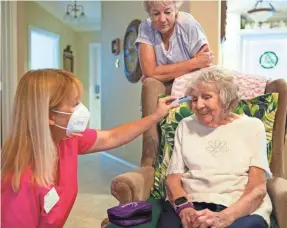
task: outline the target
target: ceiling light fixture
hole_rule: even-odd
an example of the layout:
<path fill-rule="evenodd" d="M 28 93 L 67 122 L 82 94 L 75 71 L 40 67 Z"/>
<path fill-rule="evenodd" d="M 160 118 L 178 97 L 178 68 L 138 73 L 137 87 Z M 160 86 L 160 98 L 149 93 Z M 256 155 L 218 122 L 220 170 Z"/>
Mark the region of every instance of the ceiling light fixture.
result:
<path fill-rule="evenodd" d="M 272 16 L 273 16 L 276 11 L 276 10 L 271 3 L 263 2 L 263 0 L 258 0 L 255 5 L 255 7 L 247 12 L 251 19 L 255 22 L 262 23 L 266 21 Z"/>
<path fill-rule="evenodd" d="M 64 15 L 64 20 L 76 23 L 79 22 L 83 22 L 83 21 L 85 18 L 86 17 L 84 11 L 84 7 L 81 5 L 76 3 L 78 2 L 76 1 L 75 0 L 73 4 L 68 4 L 66 10 L 65 17 Z"/>

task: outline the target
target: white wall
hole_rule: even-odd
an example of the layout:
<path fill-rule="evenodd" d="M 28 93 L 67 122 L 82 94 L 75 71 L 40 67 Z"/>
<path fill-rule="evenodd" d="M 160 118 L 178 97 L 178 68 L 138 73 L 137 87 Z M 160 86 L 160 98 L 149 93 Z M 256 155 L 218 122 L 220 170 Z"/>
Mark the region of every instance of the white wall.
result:
<path fill-rule="evenodd" d="M 240 71 L 240 13 L 231 11 L 230 13 L 229 9 L 227 13 L 226 34 L 226 40 L 222 46 L 222 66 L 226 68 Z"/>

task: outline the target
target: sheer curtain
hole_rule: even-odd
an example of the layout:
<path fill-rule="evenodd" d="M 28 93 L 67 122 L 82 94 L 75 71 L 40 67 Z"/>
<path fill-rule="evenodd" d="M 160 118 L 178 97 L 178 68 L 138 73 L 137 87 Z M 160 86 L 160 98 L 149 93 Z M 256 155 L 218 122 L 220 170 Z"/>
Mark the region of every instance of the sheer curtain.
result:
<path fill-rule="evenodd" d="M 18 81 L 17 72 L 17 1 L 0 1 L 0 29 L 1 27 L 0 40 L 1 43 L 0 48 L 0 82 L 2 87 L 0 89 L 0 122 L 1 138 L 0 143 L 2 149 L 2 144 L 6 137 L 9 131 L 10 123 L 11 119 L 12 107 L 15 93 Z"/>

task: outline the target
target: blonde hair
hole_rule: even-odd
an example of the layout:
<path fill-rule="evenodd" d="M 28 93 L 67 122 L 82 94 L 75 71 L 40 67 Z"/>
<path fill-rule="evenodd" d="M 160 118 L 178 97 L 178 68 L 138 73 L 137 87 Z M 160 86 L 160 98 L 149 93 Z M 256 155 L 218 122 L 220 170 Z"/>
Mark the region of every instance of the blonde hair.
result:
<path fill-rule="evenodd" d="M 76 89 L 82 94 L 82 84 L 73 74 L 63 70 L 47 69 L 28 71 L 20 80 L 17 89 L 15 98 L 11 131 L 3 147 L 1 157 L 1 180 L 5 180 L 12 175 L 12 187 L 15 192 L 19 190 L 21 177 L 24 171 L 31 168 L 32 174 L 32 181 L 36 181 L 39 185 L 47 187 L 55 183 L 56 177 L 56 172 L 58 161 L 58 154 L 57 147 L 54 142 L 50 130 L 49 121 L 49 110 L 55 108 Z"/>
<path fill-rule="evenodd" d="M 160 4 L 167 5 L 171 3 L 174 5 L 176 12 L 180 10 L 179 9 L 183 2 L 180 0 L 144 0 L 143 3 L 145 11 L 149 14 L 150 14 L 150 6 L 152 3 L 160 5 Z"/>
<path fill-rule="evenodd" d="M 204 68 L 200 70 L 198 70 L 188 83 L 186 93 L 187 96 L 191 95 L 192 90 L 195 90 L 198 84 L 203 85 L 210 84 L 215 86 L 218 90 L 220 99 L 226 110 L 228 112 L 232 111 L 233 108 L 237 105 L 240 100 L 239 91 L 239 87 L 234 81 L 234 77 L 232 73 L 232 71 L 216 66 L 211 66 L 213 67 Z"/>

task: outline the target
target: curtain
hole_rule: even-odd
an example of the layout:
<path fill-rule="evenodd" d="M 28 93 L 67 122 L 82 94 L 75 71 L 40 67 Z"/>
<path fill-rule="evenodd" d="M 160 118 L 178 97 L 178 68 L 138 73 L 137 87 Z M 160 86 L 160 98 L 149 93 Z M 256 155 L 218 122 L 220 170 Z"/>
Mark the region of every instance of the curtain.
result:
<path fill-rule="evenodd" d="M 0 89 L 0 120 L 1 139 L 0 143 L 2 149 L 3 142 L 6 138 L 9 132 L 12 111 L 12 107 L 15 93 L 18 81 L 17 72 L 17 8 L 17 1 L 0 1 L 0 17 L 1 15 L 0 26 L 1 30 L 0 37 L 0 43 L 1 41 L 0 50 L 0 84 L 2 85 Z"/>

